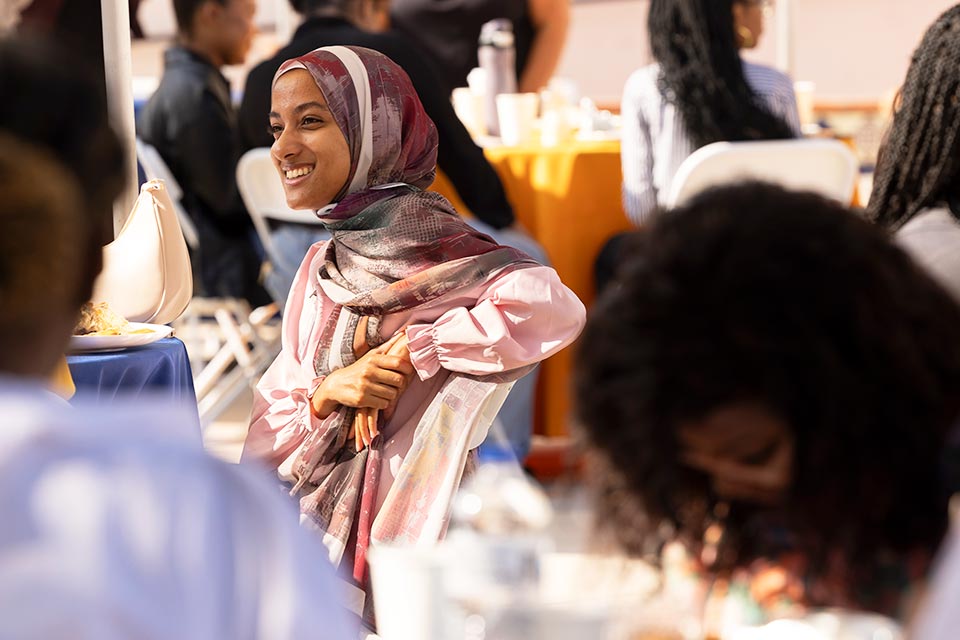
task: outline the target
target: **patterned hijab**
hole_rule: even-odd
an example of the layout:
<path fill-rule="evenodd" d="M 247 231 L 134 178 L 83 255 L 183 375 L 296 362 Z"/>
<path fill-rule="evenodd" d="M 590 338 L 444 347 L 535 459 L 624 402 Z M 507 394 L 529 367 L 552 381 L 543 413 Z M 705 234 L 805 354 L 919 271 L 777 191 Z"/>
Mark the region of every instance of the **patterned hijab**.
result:
<path fill-rule="evenodd" d="M 443 197 L 422 190 L 432 184 L 436 168 L 437 133 L 405 72 L 384 55 L 361 47 L 324 47 L 282 64 L 274 80 L 292 69 L 306 69 L 318 85 L 350 149 L 351 167 L 347 182 L 334 202 L 316 213 L 332 235 L 317 277 L 324 292 L 336 305 L 328 322 L 343 329 L 327 327 L 314 360 L 318 377 L 356 361 L 352 346 L 360 318 L 367 315 L 367 343 L 373 347 L 391 336 L 379 336 L 379 320 L 384 315 L 412 309 L 458 290 L 468 289 L 514 269 L 536 266 L 536 262 L 515 248 L 504 247 L 467 225 Z M 322 533 L 335 564 L 347 553 L 353 553 L 354 579 L 365 585 L 365 551 L 371 539 L 380 541 L 421 540 L 440 536 L 451 498 L 466 462 L 470 425 L 480 424 L 488 400 L 530 368 L 486 377 L 452 374 L 418 424 L 414 442 L 375 522 L 371 519 L 381 461 L 381 435 L 358 455 L 348 441 L 355 410 L 340 406 L 337 419 L 310 433 L 291 469 L 302 513 L 312 527 Z M 357 530 L 357 549 L 346 548 L 353 527 Z"/>

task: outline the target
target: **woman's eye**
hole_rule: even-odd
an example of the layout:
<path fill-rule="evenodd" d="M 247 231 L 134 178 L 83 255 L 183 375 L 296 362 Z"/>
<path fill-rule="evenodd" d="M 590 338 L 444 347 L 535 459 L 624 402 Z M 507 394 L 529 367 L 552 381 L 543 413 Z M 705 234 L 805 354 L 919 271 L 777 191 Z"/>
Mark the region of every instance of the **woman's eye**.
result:
<path fill-rule="evenodd" d="M 313 116 L 307 116 L 303 118 L 302 123 L 305 125 L 310 125 L 312 126 L 322 124 L 323 122 L 321 119 Z"/>
<path fill-rule="evenodd" d="M 282 132 L 284 128 L 280 125 L 272 124 L 267 127 L 269 132 L 276 140 Z"/>

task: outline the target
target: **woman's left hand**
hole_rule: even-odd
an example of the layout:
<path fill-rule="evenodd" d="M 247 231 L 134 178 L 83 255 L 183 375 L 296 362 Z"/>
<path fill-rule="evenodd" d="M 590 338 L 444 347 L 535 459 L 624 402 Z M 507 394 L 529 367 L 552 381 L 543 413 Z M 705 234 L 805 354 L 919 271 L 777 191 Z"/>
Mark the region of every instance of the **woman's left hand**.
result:
<path fill-rule="evenodd" d="M 380 411 L 372 408 L 358 408 L 355 415 L 354 428 L 355 443 L 358 453 L 365 446 L 369 446 L 372 441 L 379 433 L 378 423 Z M 404 331 L 397 339 L 385 355 L 398 356 L 409 362 L 410 356 L 407 337 Z M 384 419 L 389 420 L 392 416 L 403 391 L 409 383 L 413 374 L 406 377 L 398 395 L 383 412 Z"/>

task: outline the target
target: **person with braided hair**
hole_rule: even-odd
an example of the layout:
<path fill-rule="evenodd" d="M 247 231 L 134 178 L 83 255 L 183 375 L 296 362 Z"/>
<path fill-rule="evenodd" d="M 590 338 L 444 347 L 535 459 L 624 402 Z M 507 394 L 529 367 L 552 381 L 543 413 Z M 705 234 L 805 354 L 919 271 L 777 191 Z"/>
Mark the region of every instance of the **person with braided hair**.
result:
<path fill-rule="evenodd" d="M 622 154 L 624 208 L 632 222 L 638 226 L 646 222 L 669 192 L 671 181 L 680 164 L 695 150 L 712 142 L 787 138 L 799 136 L 799 118 L 791 80 L 772 68 L 741 60 L 739 50 L 755 47 L 762 32 L 764 8 L 768 0 L 651 0 L 648 21 L 648 31 L 655 63 L 632 73 L 625 86 L 621 108 L 623 119 Z"/>
<path fill-rule="evenodd" d="M 960 143 L 960 5 L 956 5 L 941 15 L 927 31 L 914 54 L 900 93 L 892 124 L 880 152 L 871 195 L 867 210 L 875 222 L 896 233 L 897 240 L 956 296 L 960 298 Z"/>

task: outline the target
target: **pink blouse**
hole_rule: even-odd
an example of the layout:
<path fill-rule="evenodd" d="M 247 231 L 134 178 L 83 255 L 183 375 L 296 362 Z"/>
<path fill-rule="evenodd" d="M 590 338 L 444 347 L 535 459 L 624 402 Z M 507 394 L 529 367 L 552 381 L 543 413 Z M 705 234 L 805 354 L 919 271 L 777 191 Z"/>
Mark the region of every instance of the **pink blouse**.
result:
<path fill-rule="evenodd" d="M 562 284 L 554 269 L 543 266 L 514 270 L 487 283 L 453 293 L 415 309 L 383 317 L 381 334 L 388 337 L 405 328 L 413 365 L 419 377 L 409 384 L 389 421 L 380 425 L 384 442 L 380 485 L 375 514 L 379 509 L 409 448 L 419 419 L 451 371 L 473 374 L 487 374 L 510 370 L 541 361 L 570 344 L 582 330 L 585 320 L 585 308 L 575 294 Z M 314 358 L 324 332 L 335 330 L 327 322 L 334 305 L 319 286 L 317 272 L 322 263 L 326 243 L 318 243 L 309 250 L 294 280 L 284 314 L 281 353 L 260 380 L 255 393 L 250 426 L 242 458 L 263 460 L 274 469 L 295 452 L 310 431 L 324 423 L 311 413 L 309 397 L 319 383 L 314 367 Z"/>

